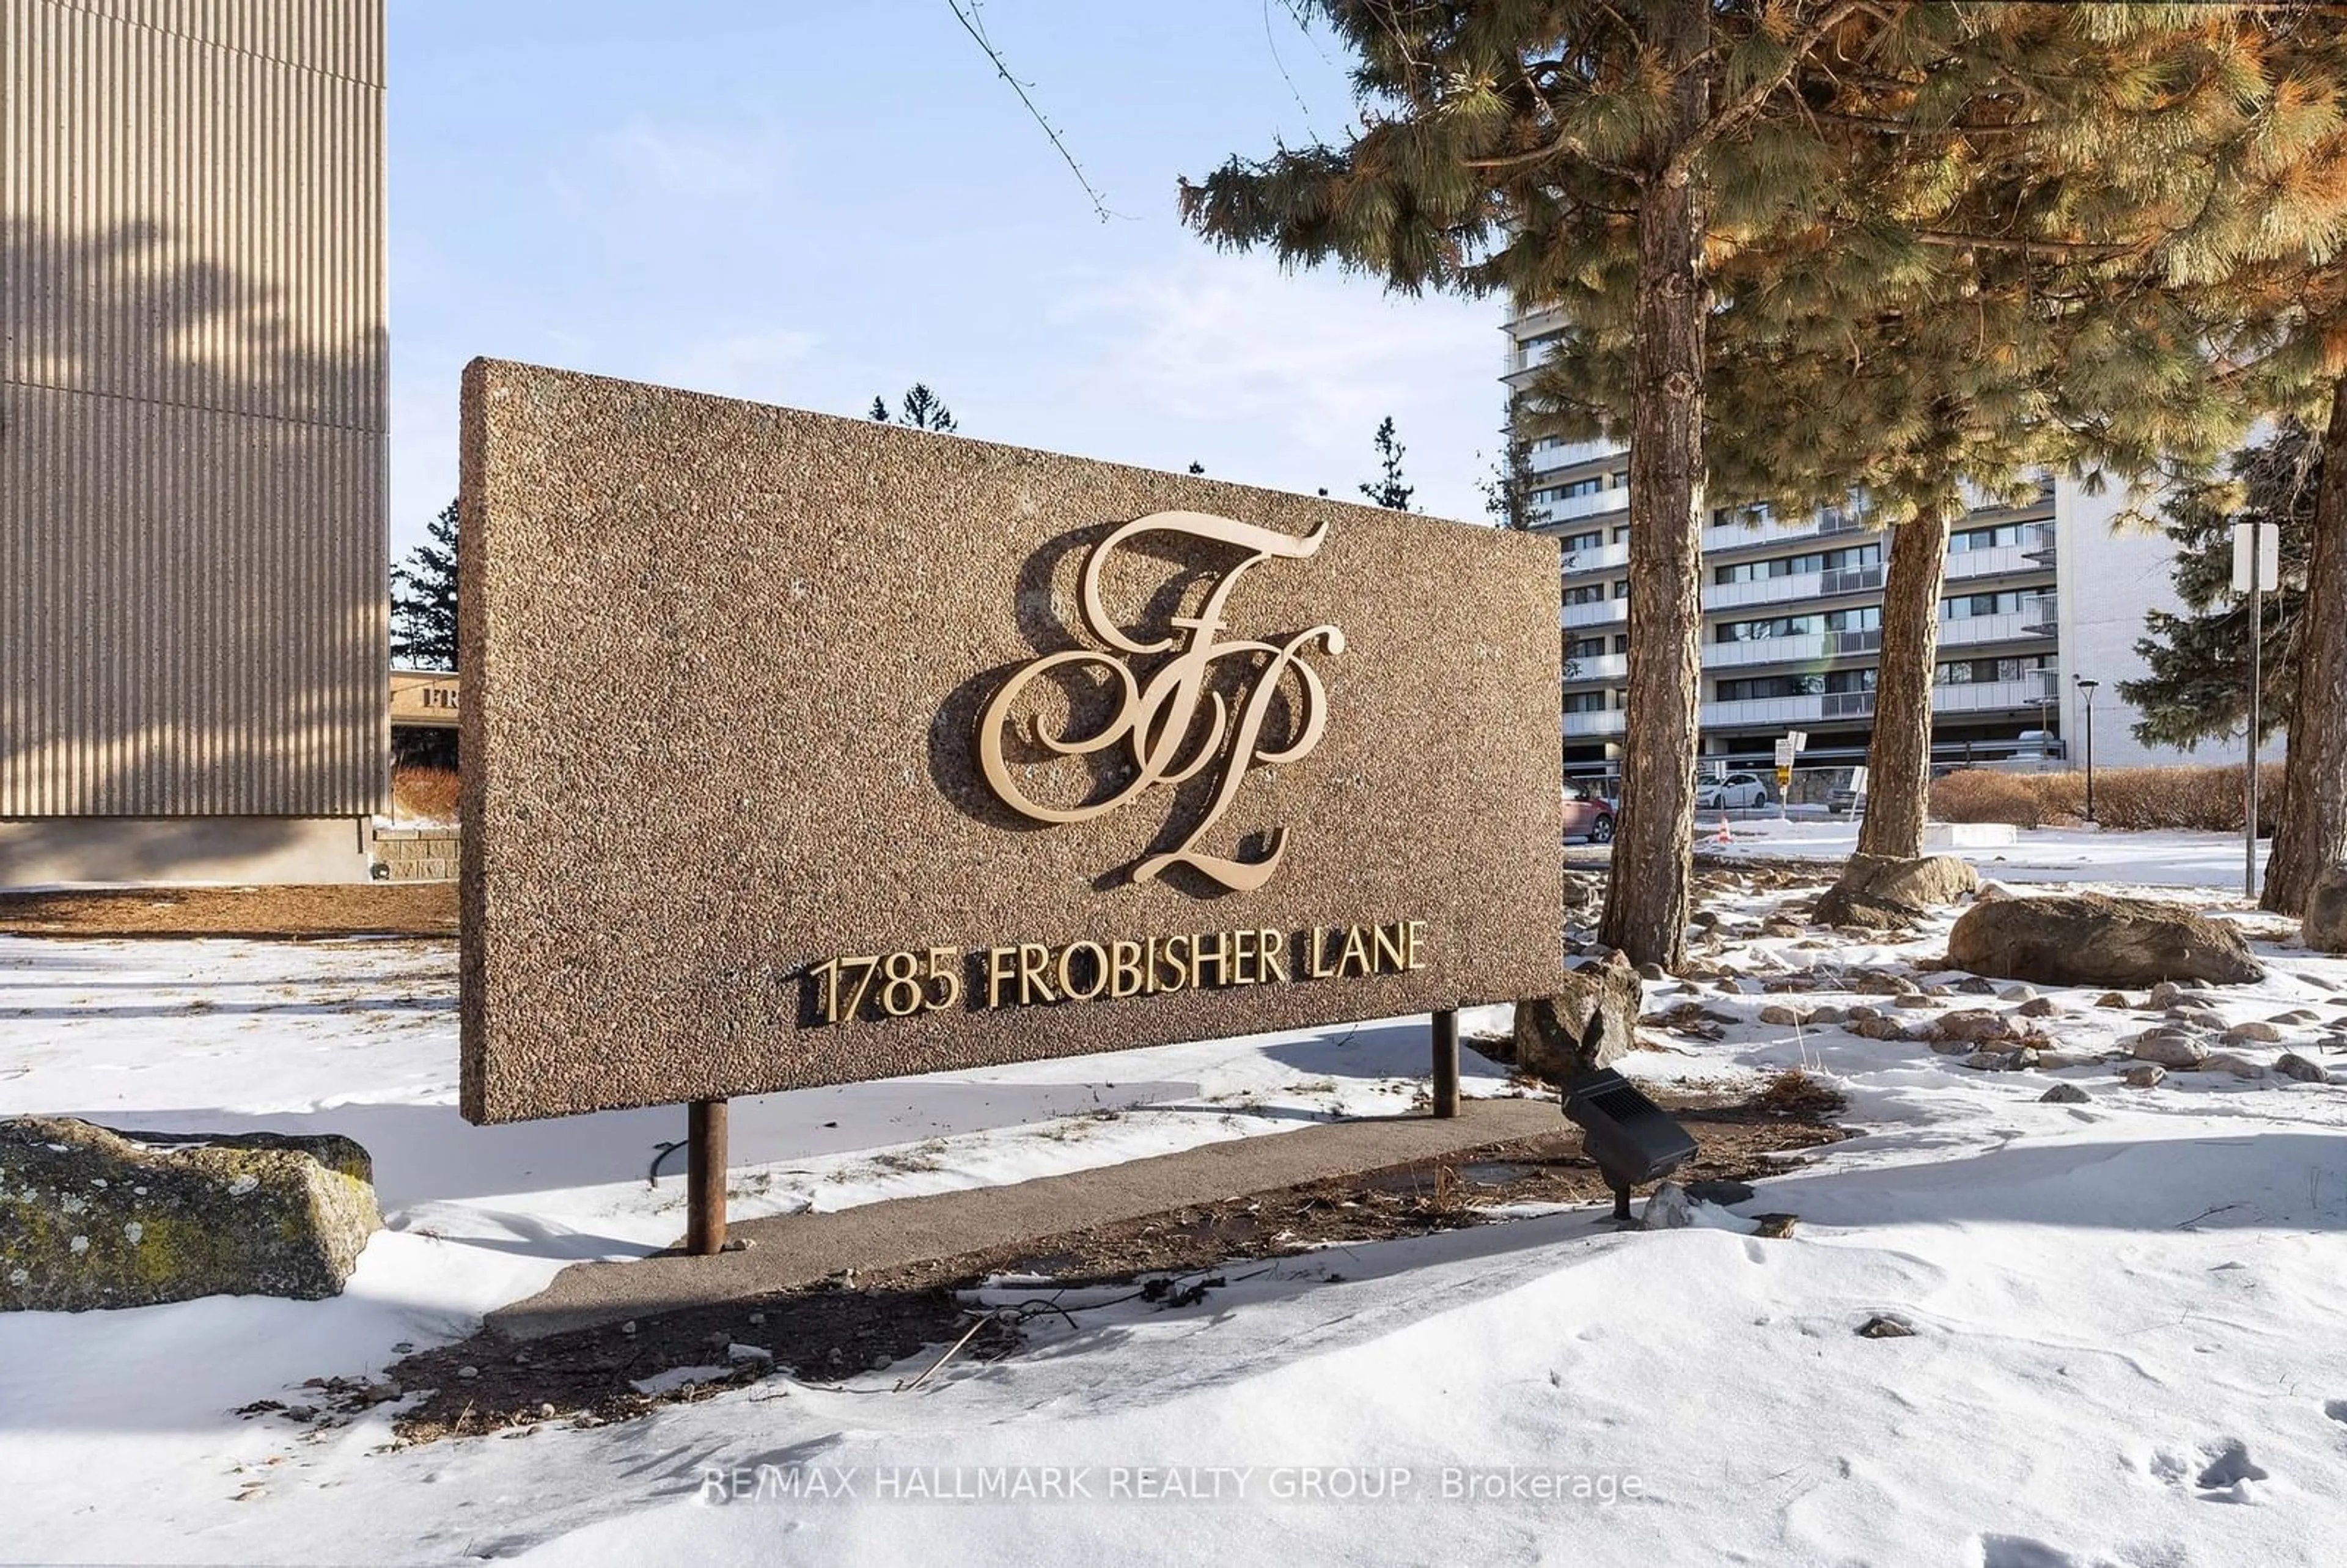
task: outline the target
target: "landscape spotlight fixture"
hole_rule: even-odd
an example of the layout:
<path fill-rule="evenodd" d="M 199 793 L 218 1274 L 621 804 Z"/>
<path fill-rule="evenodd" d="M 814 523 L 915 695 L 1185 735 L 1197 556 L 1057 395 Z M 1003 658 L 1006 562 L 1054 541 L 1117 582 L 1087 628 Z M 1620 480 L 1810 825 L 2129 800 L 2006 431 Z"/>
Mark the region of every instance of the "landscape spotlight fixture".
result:
<path fill-rule="evenodd" d="M 1611 1069 L 1601 1069 L 1577 1077 L 1565 1086 L 1562 1097 L 1564 1115 L 1583 1129 L 1584 1153 L 1596 1165 L 1615 1196 L 1614 1220 L 1622 1225 L 1630 1222 L 1630 1187 L 1665 1176 L 1696 1153 L 1698 1145 L 1686 1129 L 1625 1079 Z"/>

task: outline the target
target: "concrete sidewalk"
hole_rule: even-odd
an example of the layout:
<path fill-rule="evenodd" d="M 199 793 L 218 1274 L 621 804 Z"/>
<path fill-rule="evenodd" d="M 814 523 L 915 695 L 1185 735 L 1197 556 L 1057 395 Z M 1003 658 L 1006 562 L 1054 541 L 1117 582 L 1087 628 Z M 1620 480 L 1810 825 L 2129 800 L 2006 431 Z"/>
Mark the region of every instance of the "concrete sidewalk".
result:
<path fill-rule="evenodd" d="M 1450 1154 L 1477 1146 L 1567 1130 L 1558 1102 L 1543 1099 L 1467 1099 L 1455 1120 L 1416 1116 L 1333 1122 L 1220 1142 L 1169 1154 L 1010 1184 L 877 1202 L 834 1212 L 776 1216 L 735 1224 L 730 1234 L 753 1245 L 712 1258 L 665 1255 L 630 1262 L 573 1264 L 538 1294 L 488 1314 L 487 1327 L 522 1339 L 815 1283 L 844 1269 L 876 1270 L 1009 1246 L 1193 1205 Z"/>

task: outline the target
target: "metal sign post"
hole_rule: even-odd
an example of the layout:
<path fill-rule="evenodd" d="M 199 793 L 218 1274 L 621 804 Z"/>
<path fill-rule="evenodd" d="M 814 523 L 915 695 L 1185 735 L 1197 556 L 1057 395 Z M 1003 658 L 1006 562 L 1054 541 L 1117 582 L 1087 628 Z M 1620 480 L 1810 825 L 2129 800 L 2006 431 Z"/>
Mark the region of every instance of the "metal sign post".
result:
<path fill-rule="evenodd" d="M 2248 593 L 2250 603 L 2250 680 L 2245 745 L 2244 895 L 2252 899 L 2257 897 L 2257 849 L 2260 794 L 2259 743 L 2261 723 L 2262 645 L 2262 593 L 2279 587 L 2279 528 L 2248 520 L 2232 525 L 2232 586 L 2235 591 Z"/>

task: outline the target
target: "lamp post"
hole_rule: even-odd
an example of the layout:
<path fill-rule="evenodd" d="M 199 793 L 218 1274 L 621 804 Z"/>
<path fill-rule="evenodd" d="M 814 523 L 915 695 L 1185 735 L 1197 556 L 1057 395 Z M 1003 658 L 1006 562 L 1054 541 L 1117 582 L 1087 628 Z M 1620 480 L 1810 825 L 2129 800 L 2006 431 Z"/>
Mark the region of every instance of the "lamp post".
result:
<path fill-rule="evenodd" d="M 2081 677 L 2075 679 L 2075 684 L 2083 695 L 2085 702 L 2085 742 L 2086 788 L 2085 818 L 2088 823 L 2096 821 L 2094 804 L 2094 743 L 2093 697 L 2099 682 Z"/>

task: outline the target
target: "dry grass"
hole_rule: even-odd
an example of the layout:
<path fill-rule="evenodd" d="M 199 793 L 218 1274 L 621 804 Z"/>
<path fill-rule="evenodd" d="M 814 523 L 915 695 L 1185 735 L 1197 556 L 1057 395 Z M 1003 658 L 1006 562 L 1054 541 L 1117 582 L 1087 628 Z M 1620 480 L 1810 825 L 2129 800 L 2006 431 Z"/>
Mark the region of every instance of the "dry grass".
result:
<path fill-rule="evenodd" d="M 2243 769 L 2238 766 L 2097 770 L 2095 781 L 2096 818 L 2102 827 L 2123 831 L 2178 830 L 2239 832 L 2243 823 Z M 2038 774 L 2011 774 L 1974 769 L 1952 773 L 1932 783 L 1931 813 L 1938 820 L 1964 823 L 2006 823 L 2020 827 L 2075 824 L 2085 818 L 2086 782 L 2083 771 Z M 2261 829 L 2271 829 L 2281 792 L 2282 764 L 2268 764 L 2260 770 Z"/>
<path fill-rule="evenodd" d="M 1756 1109 L 1773 1116 L 1820 1123 L 1847 1109 L 1846 1095 L 1823 1080 L 1801 1069 L 1788 1069 L 1777 1073 L 1749 1102 Z"/>
<path fill-rule="evenodd" d="M 396 815 L 404 821 L 416 820 L 453 824 L 458 817 L 458 774 L 453 769 L 426 766 L 405 766 L 393 770 L 392 785 Z"/>

